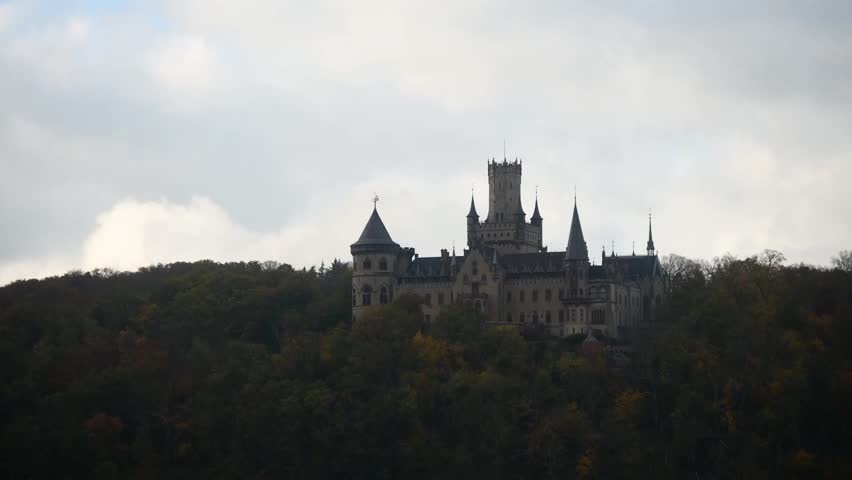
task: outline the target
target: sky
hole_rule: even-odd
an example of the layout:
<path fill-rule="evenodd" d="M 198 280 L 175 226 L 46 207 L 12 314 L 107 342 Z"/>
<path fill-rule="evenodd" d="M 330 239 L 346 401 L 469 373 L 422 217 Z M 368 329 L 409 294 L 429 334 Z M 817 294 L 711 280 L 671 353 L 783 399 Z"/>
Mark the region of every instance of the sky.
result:
<path fill-rule="evenodd" d="M 0 0 L 0 283 L 103 267 L 124 270 L 181 260 L 275 260 L 301 267 L 347 258 L 379 195 L 378 209 L 393 239 L 425 256 L 465 243 L 465 220 L 472 190 L 481 216 L 487 213 L 487 158 L 498 158 L 523 159 L 523 207 L 531 213 L 537 188 L 546 244 L 552 252 L 566 247 L 575 190 L 590 252 L 644 250 L 649 210 L 653 212 L 655 244 L 660 252 L 699 258 L 752 255 L 768 248 L 782 251 L 790 262 L 824 263 L 852 243 L 852 1 L 537 1 L 435 0 L 431 1 L 131 0 Z"/>

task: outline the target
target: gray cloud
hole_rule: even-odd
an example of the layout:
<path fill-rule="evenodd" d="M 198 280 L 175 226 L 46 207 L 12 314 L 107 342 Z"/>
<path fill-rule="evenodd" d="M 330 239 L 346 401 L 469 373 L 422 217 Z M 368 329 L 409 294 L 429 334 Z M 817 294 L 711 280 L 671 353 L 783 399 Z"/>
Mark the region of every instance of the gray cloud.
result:
<path fill-rule="evenodd" d="M 620 252 L 643 242 L 649 207 L 656 211 L 657 244 L 665 251 L 705 257 L 778 247 L 792 260 L 825 263 L 852 235 L 850 132 L 852 128 L 852 10 L 846 1 L 805 6 L 798 2 L 598 2 L 594 4 L 563 2 L 450 2 L 426 7 L 396 2 L 229 2 L 175 1 L 108 10 L 87 8 L 46 16 L 34 2 L 10 2 L 0 18 L 0 167 L 6 173 L 0 179 L 0 270 L 8 279 L 103 261 L 124 265 L 172 258 L 145 220 L 152 210 L 168 215 L 187 209 L 228 221 L 199 221 L 213 241 L 198 245 L 197 254 L 240 259 L 273 255 L 298 265 L 346 255 L 368 215 L 372 191 L 380 192 L 382 213 L 394 238 L 429 254 L 465 238 L 463 219 L 472 183 L 481 209 L 485 208 L 485 158 L 502 155 L 502 138 L 508 137 L 509 155 L 525 158 L 525 205 L 531 210 L 535 185 L 539 185 L 546 241 L 551 249 L 565 248 L 574 185 L 578 186 L 582 218 L 592 251 L 614 239 Z M 133 251 L 94 255 L 86 247 L 121 225 L 150 242 Z M 246 238 L 246 250 L 227 255 L 239 238 Z M 193 258 L 193 248 L 180 248 L 182 258 Z M 201 197 L 210 208 L 193 208 Z"/>

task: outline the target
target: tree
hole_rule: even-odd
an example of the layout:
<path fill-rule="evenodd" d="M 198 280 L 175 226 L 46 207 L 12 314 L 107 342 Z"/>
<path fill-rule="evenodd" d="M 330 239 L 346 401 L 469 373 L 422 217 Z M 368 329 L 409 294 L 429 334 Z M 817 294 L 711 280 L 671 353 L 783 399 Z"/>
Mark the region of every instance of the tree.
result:
<path fill-rule="evenodd" d="M 832 257 L 831 261 L 833 266 L 837 269 L 846 272 L 852 272 L 852 250 L 841 250 L 837 256 Z"/>

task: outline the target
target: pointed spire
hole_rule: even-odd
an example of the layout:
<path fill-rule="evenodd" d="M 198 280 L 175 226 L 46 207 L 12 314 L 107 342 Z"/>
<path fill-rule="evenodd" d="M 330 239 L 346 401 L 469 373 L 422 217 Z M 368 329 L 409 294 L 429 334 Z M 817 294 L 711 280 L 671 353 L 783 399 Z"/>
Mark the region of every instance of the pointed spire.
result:
<path fill-rule="evenodd" d="M 649 256 L 653 256 L 655 253 L 655 248 L 652 235 L 652 218 L 649 210 L 649 225 L 648 240 L 646 248 L 647 254 Z"/>
<path fill-rule="evenodd" d="M 399 246 L 391 238 L 377 211 L 376 203 L 378 198 L 374 198 L 374 209 L 362 233 L 357 242 L 352 245 L 353 246 L 375 245 L 388 246 Z"/>
<path fill-rule="evenodd" d="M 531 223 L 535 225 L 539 225 L 540 226 L 543 219 L 542 218 L 539 211 L 538 201 L 538 197 L 537 192 L 538 192 L 538 188 L 536 186 L 536 197 L 534 210 L 533 214 L 531 218 Z"/>
<path fill-rule="evenodd" d="M 471 195 L 471 200 L 469 212 L 467 216 L 467 218 L 479 218 L 479 216 L 475 208 L 474 198 L 473 195 L 473 191 Z"/>
<path fill-rule="evenodd" d="M 578 212 L 577 205 L 575 200 L 571 225 L 570 230 L 568 243 L 566 251 L 566 259 L 573 260 L 588 260 L 588 249 L 583 234 Z"/>

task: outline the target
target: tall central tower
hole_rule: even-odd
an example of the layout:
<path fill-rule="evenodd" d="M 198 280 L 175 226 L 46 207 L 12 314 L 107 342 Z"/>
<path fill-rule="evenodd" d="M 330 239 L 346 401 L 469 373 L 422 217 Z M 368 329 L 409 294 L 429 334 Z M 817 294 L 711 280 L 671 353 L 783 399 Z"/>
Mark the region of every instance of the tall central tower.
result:
<path fill-rule="evenodd" d="M 539 213 L 537 201 L 533 218 L 527 223 L 521 200 L 522 163 L 518 160 L 509 163 L 505 158 L 502 162 L 488 161 L 489 199 L 489 209 L 486 219 L 480 223 L 472 199 L 470 212 L 468 216 L 468 246 L 486 245 L 494 247 L 502 254 L 539 252 L 543 250 L 542 243 L 542 218 Z"/>
<path fill-rule="evenodd" d="M 488 167 L 489 195 L 489 208 L 488 215 L 485 221 L 489 223 L 513 223 L 525 221 L 525 214 L 521 205 L 521 190 L 522 164 L 516 160 L 511 164 L 504 159 L 503 163 L 489 162 Z"/>

